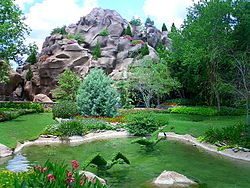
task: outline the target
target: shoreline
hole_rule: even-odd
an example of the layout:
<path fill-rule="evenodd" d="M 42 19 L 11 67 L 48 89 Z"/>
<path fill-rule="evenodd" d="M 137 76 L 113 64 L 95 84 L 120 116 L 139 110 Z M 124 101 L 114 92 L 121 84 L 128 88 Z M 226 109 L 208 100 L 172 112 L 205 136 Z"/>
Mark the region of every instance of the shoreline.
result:
<path fill-rule="evenodd" d="M 103 131 L 105 132 L 94 133 L 90 133 L 84 136 L 74 136 L 70 137 L 67 139 L 60 139 L 59 137 L 42 135 L 37 139 L 33 141 L 27 141 L 22 144 L 19 143 L 16 148 L 12 150 L 6 146 L 0 144 L 0 158 L 2 158 L 17 154 L 19 152 L 25 147 L 33 145 L 40 145 L 57 144 L 66 143 L 74 145 L 90 142 L 98 140 L 104 140 L 116 138 L 127 138 L 131 136 L 127 131 Z M 244 151 L 235 152 L 231 149 L 226 149 L 222 151 L 218 151 L 217 149 L 218 147 L 214 145 L 207 143 L 202 143 L 200 142 L 195 138 L 190 135 L 186 134 L 185 135 L 181 135 L 171 132 L 166 132 L 167 139 L 180 141 L 185 143 L 187 144 L 191 144 L 196 147 L 204 149 L 205 151 L 224 156 L 233 159 L 241 160 L 250 162 L 250 152 L 242 152 Z M 162 137 L 165 135 L 161 132 L 158 136 Z"/>

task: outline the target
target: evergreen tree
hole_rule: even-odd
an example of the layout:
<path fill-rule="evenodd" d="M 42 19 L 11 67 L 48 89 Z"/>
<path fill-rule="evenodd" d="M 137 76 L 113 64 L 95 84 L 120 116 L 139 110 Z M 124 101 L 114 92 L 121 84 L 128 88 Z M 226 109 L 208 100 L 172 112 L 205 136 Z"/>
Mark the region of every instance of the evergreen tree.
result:
<path fill-rule="evenodd" d="M 162 32 L 167 31 L 168 31 L 166 26 L 165 23 L 163 23 L 162 28 Z"/>
<path fill-rule="evenodd" d="M 26 75 L 26 79 L 27 81 L 31 81 L 31 80 L 33 76 L 33 74 L 31 68 L 30 66 Z"/>
<path fill-rule="evenodd" d="M 62 101 L 66 100 L 71 101 L 75 101 L 77 91 L 79 87 L 80 83 L 80 78 L 74 72 L 69 69 L 66 69 L 59 77 L 59 82 L 58 80 L 59 85 L 53 92 L 53 93 L 57 99 Z"/>
<path fill-rule="evenodd" d="M 132 37 L 133 36 L 130 25 L 128 25 L 127 28 L 126 28 L 124 33 L 126 33 L 124 34 Z"/>
<path fill-rule="evenodd" d="M 154 26 L 154 21 L 152 20 L 148 17 L 145 22 L 145 27 L 152 26 Z"/>
<path fill-rule="evenodd" d="M 105 74 L 103 70 L 94 68 L 96 69 L 91 70 L 90 72 L 81 83 L 77 94 L 77 104 L 80 114 L 88 116 L 103 116 L 112 117 L 116 115 L 117 114 L 116 105 L 118 104 L 119 100 L 119 95 L 117 91 L 112 87 L 112 83 L 113 83 L 112 79 Z"/>
<path fill-rule="evenodd" d="M 101 57 L 101 49 L 100 44 L 98 41 L 93 51 L 93 58 L 96 60 Z"/>

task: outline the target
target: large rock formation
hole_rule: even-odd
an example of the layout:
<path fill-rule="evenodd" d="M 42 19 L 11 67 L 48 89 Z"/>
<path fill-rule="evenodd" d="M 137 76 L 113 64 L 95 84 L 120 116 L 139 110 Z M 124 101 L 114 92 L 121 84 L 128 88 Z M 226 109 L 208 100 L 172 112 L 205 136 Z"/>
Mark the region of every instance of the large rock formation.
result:
<path fill-rule="evenodd" d="M 106 9 L 95 8 L 86 16 L 81 18 L 78 23 L 69 25 L 66 29 L 67 35 L 58 34 L 54 34 L 46 38 L 37 63 L 31 66 L 33 77 L 31 81 L 26 81 L 23 85 L 23 92 L 28 99 L 32 101 L 35 94 L 41 93 L 53 98 L 52 91 L 56 87 L 59 76 L 66 68 L 73 70 L 83 78 L 89 71 L 92 67 L 98 67 L 103 69 L 114 79 L 126 79 L 127 75 L 126 73 L 128 66 L 138 60 L 137 57 L 144 45 L 148 44 L 150 53 L 146 56 L 153 58 L 158 58 L 155 49 L 158 42 L 161 42 L 169 48 L 170 42 L 166 33 L 162 33 L 158 29 L 151 25 L 145 29 L 136 27 L 131 29 L 136 33 L 133 37 L 124 36 L 124 29 L 130 24 L 115 11 Z M 93 50 L 96 45 L 98 41 L 101 47 L 101 57 L 95 60 L 93 57 Z M 79 43 L 69 35 L 80 35 L 85 38 L 83 43 Z M 24 78 L 28 70 L 26 65 L 21 72 Z M 99 34 L 104 30 L 107 31 L 108 35 Z M 135 39 L 139 41 L 137 45 L 133 43 Z"/>

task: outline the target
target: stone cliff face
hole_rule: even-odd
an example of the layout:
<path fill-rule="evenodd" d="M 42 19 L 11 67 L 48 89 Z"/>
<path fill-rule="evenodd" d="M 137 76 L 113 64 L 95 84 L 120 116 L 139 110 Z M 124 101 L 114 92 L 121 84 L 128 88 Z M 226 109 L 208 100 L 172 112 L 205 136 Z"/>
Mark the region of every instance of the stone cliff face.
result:
<path fill-rule="evenodd" d="M 34 95 L 40 93 L 53 97 L 51 92 L 57 85 L 59 75 L 67 68 L 73 70 L 83 78 L 88 73 L 91 68 L 98 67 L 103 69 L 114 79 L 126 79 L 126 72 L 129 65 L 137 61 L 136 54 L 138 54 L 144 45 L 148 44 L 149 50 L 149 56 L 153 58 L 157 58 L 155 48 L 158 42 L 161 42 L 169 48 L 170 42 L 166 32 L 162 33 L 153 26 L 148 26 L 144 28 L 136 26 L 131 26 L 134 37 L 124 36 L 124 31 L 127 27 L 129 23 L 124 19 L 116 11 L 105 9 L 95 8 L 86 16 L 81 18 L 78 23 L 67 26 L 66 29 L 67 35 L 57 34 L 51 35 L 46 38 L 37 63 L 31 66 L 33 77 L 31 81 L 24 80 L 22 91 L 26 98 L 32 100 Z M 98 42 L 101 47 L 101 56 L 96 61 L 93 57 L 93 50 Z M 69 39 L 68 35 L 76 35 L 80 35 L 84 38 L 84 42 L 80 43 L 73 39 Z M 30 65 L 26 65 L 19 71 L 24 79 Z M 101 34 L 105 29 L 106 35 Z M 135 39 L 138 42 L 135 44 Z"/>

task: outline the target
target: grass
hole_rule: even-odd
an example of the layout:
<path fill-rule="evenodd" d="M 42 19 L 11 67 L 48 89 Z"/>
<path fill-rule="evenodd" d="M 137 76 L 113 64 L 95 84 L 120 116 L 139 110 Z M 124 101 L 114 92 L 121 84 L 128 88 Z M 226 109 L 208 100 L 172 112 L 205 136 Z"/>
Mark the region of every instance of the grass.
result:
<path fill-rule="evenodd" d="M 165 132 L 169 131 L 174 132 L 180 134 L 189 134 L 195 137 L 198 137 L 204 134 L 208 129 L 212 127 L 219 128 L 235 125 L 236 123 L 241 122 L 245 120 L 245 116 L 208 116 L 194 115 L 180 114 L 176 114 L 162 113 L 158 111 L 154 111 L 156 112 L 151 112 L 151 116 L 153 115 L 157 120 L 159 122 L 163 125 L 167 124 L 167 126 L 164 130 Z M 133 114 L 126 112 L 125 117 L 126 118 L 130 117 L 128 116 L 133 116 Z M 149 112 L 145 112 L 143 113 L 147 113 Z"/>
<path fill-rule="evenodd" d="M 50 113 L 40 113 L 38 114 L 32 114 L 21 116 L 14 120 L 3 122 L 0 123 L 0 143 L 5 145 L 11 148 L 15 148 L 17 143 L 18 142 L 22 142 L 26 140 L 32 140 L 36 139 L 45 127 L 49 124 L 53 123 L 52 114 Z"/>

